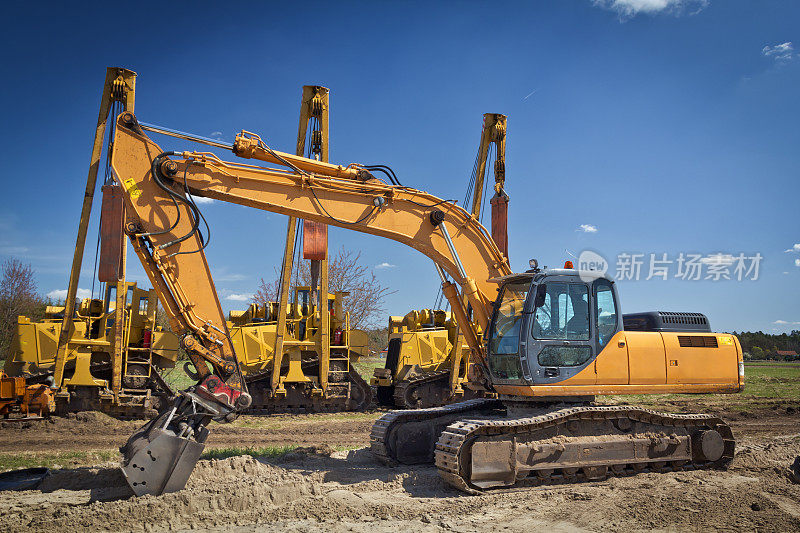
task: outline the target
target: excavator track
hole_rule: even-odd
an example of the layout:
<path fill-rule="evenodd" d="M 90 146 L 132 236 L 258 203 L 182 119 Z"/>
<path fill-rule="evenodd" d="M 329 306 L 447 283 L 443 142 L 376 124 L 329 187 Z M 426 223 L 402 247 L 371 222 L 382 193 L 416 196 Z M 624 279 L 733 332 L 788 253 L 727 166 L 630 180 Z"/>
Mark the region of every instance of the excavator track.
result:
<path fill-rule="evenodd" d="M 384 415 L 373 424 L 370 436 L 370 448 L 373 455 L 385 464 L 394 465 L 398 463 L 416 464 L 433 462 L 433 454 L 437 438 L 448 424 L 465 416 L 492 412 L 502 406 L 498 400 L 490 399 L 474 399 L 466 401 L 432 408 L 397 411 L 392 411 Z M 405 431 L 406 435 L 398 434 Z"/>
<path fill-rule="evenodd" d="M 395 406 L 402 409 L 410 409 L 427 408 L 444 405 L 449 394 L 449 371 L 445 370 L 423 374 L 401 382 L 395 385 L 393 397 Z"/>
<path fill-rule="evenodd" d="M 730 427 L 719 418 L 707 415 L 667 414 L 630 406 L 588 406 L 541 410 L 541 414 L 526 418 L 502 419 L 458 420 L 449 425 L 441 434 L 436 445 L 435 462 L 441 476 L 450 485 L 464 492 L 475 493 L 489 488 L 522 486 L 542 483 L 601 480 L 611 475 L 629 475 L 644 471 L 663 471 L 723 467 L 733 458 L 735 443 Z"/>
<path fill-rule="evenodd" d="M 462 396 L 454 398 L 450 396 L 450 370 L 444 370 L 421 375 L 402 381 L 395 386 L 393 396 L 394 405 L 400 409 L 421 409 L 445 405 L 452 402 L 456 399 L 461 402 L 476 398 L 476 393 L 465 388 Z"/>

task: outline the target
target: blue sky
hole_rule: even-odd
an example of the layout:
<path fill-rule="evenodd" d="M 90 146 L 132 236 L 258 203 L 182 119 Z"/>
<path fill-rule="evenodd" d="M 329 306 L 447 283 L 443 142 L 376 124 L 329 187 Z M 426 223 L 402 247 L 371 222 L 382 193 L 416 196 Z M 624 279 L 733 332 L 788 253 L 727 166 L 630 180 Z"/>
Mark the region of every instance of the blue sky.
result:
<path fill-rule="evenodd" d="M 567 0 L 559 2 L 497 2 L 307 3 L 295 7 L 250 3 L 137 3 L 135 9 L 114 9 L 101 2 L 82 10 L 63 3 L 2 3 L 1 74 L 3 197 L 0 212 L 0 260 L 13 256 L 33 264 L 43 294 L 66 287 L 105 66 L 124 66 L 138 72 L 136 112 L 141 120 L 229 140 L 241 129 L 259 132 L 275 148 L 294 151 L 301 85 L 318 84 L 331 88 L 331 160 L 337 162 L 384 163 L 394 167 L 402 182 L 446 198 L 463 198 L 475 156 L 483 112 L 508 114 L 507 189 L 511 197 L 509 226 L 512 268 L 523 271 L 532 256 L 553 267 L 585 250 L 596 251 L 615 267 L 619 253 L 644 254 L 641 280 L 619 280 L 623 311 L 665 310 L 705 312 L 716 330 L 800 330 L 800 227 L 797 210 L 800 58 L 800 4 L 784 2 L 637 0 Z M 261 276 L 271 276 L 281 257 L 286 217 L 215 202 L 202 207 L 214 231 L 208 255 L 226 309 L 242 308 Z M 387 299 L 388 314 L 432 305 L 438 283 L 429 259 L 396 243 L 331 228 L 331 246 L 357 248 L 368 265 L 391 265 L 375 270 L 382 282 L 399 291 Z M 707 270 L 715 255 L 734 274 L 734 258 L 761 256 L 758 280 L 676 280 L 677 263 L 671 263 L 667 281 L 647 278 L 650 253 L 675 261 L 680 253 L 700 255 Z M 90 288 L 95 237 L 90 232 L 80 287 Z M 131 276 L 144 282 L 143 271 L 131 254 Z M 164 141 L 165 148 L 185 148 L 185 144 Z"/>

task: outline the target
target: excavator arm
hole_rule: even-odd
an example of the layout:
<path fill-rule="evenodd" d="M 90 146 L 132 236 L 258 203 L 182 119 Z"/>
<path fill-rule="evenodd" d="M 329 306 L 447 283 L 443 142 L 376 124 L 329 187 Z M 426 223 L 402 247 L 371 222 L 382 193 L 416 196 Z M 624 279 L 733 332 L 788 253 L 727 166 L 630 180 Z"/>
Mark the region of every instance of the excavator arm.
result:
<path fill-rule="evenodd" d="M 126 230 L 170 320 L 194 366 L 200 383 L 181 393 L 173 407 L 143 427 L 123 448 L 123 471 L 136 494 L 161 493 L 182 488 L 202 450 L 209 420 L 230 420 L 251 403 L 235 354 L 204 251 L 207 243 L 199 230 L 203 218 L 192 197 L 201 196 L 332 225 L 395 240 L 418 250 L 434 261 L 442 276 L 443 288 L 476 361 L 483 362 L 483 347 L 476 326 L 486 330 L 497 288 L 488 280 L 512 274 L 507 261 L 479 221 L 461 207 L 412 188 L 387 185 L 358 165 L 340 166 L 271 150 L 256 134 L 241 132 L 233 145 L 215 144 L 241 157 L 263 161 L 279 168 L 224 161 L 211 152 L 165 152 L 146 135 L 145 130 L 169 132 L 139 123 L 133 113 L 125 112 L 118 116 L 111 165 L 115 178 L 125 190 Z M 475 315 L 471 321 L 458 290 L 442 272 L 456 281 Z M 262 238 L 253 244 L 263 246 Z"/>

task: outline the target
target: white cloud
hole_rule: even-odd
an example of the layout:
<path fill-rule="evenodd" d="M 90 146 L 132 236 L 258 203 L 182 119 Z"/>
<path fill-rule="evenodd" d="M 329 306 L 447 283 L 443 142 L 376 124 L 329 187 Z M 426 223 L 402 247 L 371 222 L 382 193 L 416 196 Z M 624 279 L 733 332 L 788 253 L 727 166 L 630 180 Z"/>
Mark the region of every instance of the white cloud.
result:
<path fill-rule="evenodd" d="M 709 0 L 591 0 L 594 6 L 610 10 L 616 11 L 621 20 L 627 20 L 641 13 L 651 15 L 663 13 L 673 14 L 677 16 L 681 15 L 688 11 L 691 16 L 698 13 L 708 6 Z"/>
<path fill-rule="evenodd" d="M 0 246 L 0 255 L 27 255 L 30 250 L 28 247 L 20 246 Z"/>
<path fill-rule="evenodd" d="M 779 320 L 772 322 L 777 325 L 792 325 L 792 326 L 796 325 L 800 325 L 800 321 L 793 321 Z"/>
<path fill-rule="evenodd" d="M 220 266 L 212 268 L 212 272 L 214 272 L 214 277 L 215 281 L 220 282 L 230 282 L 243 281 L 248 279 L 248 277 L 241 273 L 231 272 L 229 266 Z"/>
<path fill-rule="evenodd" d="M 388 263 L 389 262 L 382 262 L 382 263 L 375 265 L 375 267 L 373 268 L 380 269 L 387 269 L 394 268 L 397 266 L 396 265 Z"/>
<path fill-rule="evenodd" d="M 785 253 L 791 253 L 795 252 L 800 253 L 800 243 L 797 243 L 793 245 L 792 248 L 785 250 Z"/>
<path fill-rule="evenodd" d="M 192 196 L 192 197 L 197 204 L 210 204 L 215 203 L 213 199 L 201 196 Z"/>
<path fill-rule="evenodd" d="M 577 230 L 575 231 L 581 231 L 585 233 L 597 233 L 599 229 L 595 226 L 590 224 L 581 224 Z"/>
<path fill-rule="evenodd" d="M 732 265 L 736 260 L 736 258 L 730 254 L 717 253 L 709 255 L 698 260 L 700 263 L 718 265 Z"/>
<path fill-rule="evenodd" d="M 210 134 L 210 137 L 222 137 L 222 135 L 223 135 L 221 131 L 215 131 Z"/>
<path fill-rule="evenodd" d="M 66 289 L 59 290 L 53 290 L 46 294 L 47 297 L 53 300 L 58 301 L 62 301 L 66 299 L 68 290 Z M 76 292 L 76 298 L 79 299 L 89 298 L 91 295 L 91 291 L 88 289 L 78 288 Z"/>
<path fill-rule="evenodd" d="M 794 263 L 796 267 L 800 267 L 800 259 L 795 259 Z"/>
<path fill-rule="evenodd" d="M 253 294 L 244 293 L 242 294 L 232 293 L 225 298 L 226 300 L 237 301 L 243 302 L 252 300 Z"/>
<path fill-rule="evenodd" d="M 771 46 L 764 46 L 762 49 L 762 54 L 766 57 L 771 57 L 777 61 L 789 61 L 793 56 L 793 46 L 792 42 L 784 42 L 784 43 Z"/>

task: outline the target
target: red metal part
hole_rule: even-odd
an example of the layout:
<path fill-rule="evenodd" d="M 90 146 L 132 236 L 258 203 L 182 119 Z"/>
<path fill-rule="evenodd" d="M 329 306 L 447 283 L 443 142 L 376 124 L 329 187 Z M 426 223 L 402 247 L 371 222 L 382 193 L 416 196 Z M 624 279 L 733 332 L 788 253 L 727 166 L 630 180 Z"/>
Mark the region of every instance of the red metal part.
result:
<path fill-rule="evenodd" d="M 215 401 L 223 405 L 230 407 L 234 406 L 237 398 L 243 393 L 234 389 L 223 382 L 218 376 L 210 375 L 198 385 L 196 391 L 199 395 Z"/>
<path fill-rule="evenodd" d="M 303 223 L 303 257 L 307 260 L 326 260 L 328 244 L 328 226 L 322 223 L 305 220 Z"/>
<path fill-rule="evenodd" d="M 490 200 L 491 208 L 491 229 L 492 237 L 499 250 L 508 258 L 508 205 L 509 201 L 506 196 L 495 196 Z"/>
<path fill-rule="evenodd" d="M 104 185 L 102 189 L 101 224 L 101 245 L 99 263 L 98 280 L 102 282 L 116 282 L 120 279 L 123 238 L 124 205 L 121 187 L 114 185 Z"/>
<path fill-rule="evenodd" d="M 151 346 L 152 336 L 152 332 L 153 331 L 145 329 L 147 330 L 143 330 L 143 348 L 150 348 Z"/>

